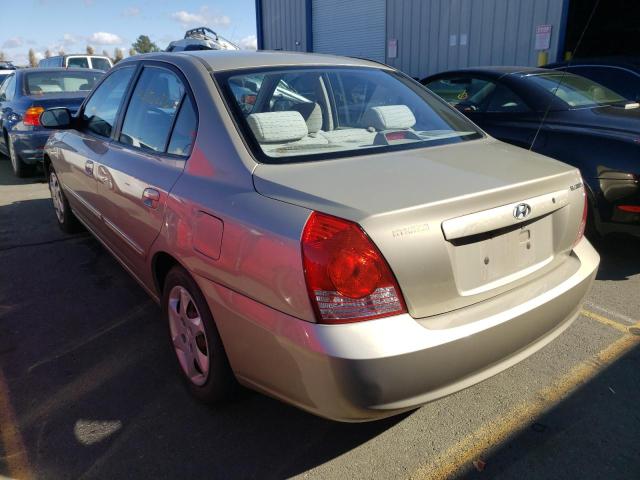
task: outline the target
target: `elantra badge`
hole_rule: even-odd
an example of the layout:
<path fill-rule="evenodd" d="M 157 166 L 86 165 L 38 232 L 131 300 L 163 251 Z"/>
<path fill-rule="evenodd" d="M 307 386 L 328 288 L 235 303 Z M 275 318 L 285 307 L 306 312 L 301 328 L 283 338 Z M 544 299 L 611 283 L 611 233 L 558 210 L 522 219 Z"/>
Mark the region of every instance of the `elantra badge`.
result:
<path fill-rule="evenodd" d="M 513 214 L 514 218 L 519 219 L 517 220 L 522 220 L 529 216 L 531 212 L 531 206 L 525 203 L 520 203 L 522 204 L 519 204 L 514 207 Z"/>

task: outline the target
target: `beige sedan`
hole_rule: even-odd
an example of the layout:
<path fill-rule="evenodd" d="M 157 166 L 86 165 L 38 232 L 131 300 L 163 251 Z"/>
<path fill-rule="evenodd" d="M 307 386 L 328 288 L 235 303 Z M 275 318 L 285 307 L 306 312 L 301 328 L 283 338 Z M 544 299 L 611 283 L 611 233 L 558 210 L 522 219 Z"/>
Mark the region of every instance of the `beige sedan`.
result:
<path fill-rule="evenodd" d="M 83 223 L 161 305 L 181 375 L 191 392 L 206 403 L 230 399 L 238 382 L 324 417 L 345 421 L 366 421 L 409 410 L 490 377 L 534 353 L 562 333 L 575 319 L 596 272 L 600 258 L 582 234 L 586 217 L 585 193 L 579 171 L 562 163 L 497 141 L 417 83 L 393 69 L 363 60 L 291 53 L 195 52 L 138 56 L 119 62 L 92 92 L 75 116 L 64 109 L 51 109 L 41 115 L 41 124 L 56 129 L 46 146 L 45 163 L 57 219 L 67 232 Z"/>

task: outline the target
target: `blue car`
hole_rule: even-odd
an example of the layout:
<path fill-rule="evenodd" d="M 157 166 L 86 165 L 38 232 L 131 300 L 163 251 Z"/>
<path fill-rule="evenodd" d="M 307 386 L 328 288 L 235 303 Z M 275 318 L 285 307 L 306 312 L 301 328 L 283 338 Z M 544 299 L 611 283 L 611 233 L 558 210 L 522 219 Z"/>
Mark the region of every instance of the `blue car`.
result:
<path fill-rule="evenodd" d="M 40 125 L 40 114 L 46 109 L 54 107 L 66 107 L 74 114 L 86 96 L 103 75 L 103 72 L 97 70 L 54 68 L 15 70 L 0 84 L 0 151 L 9 157 L 15 176 L 24 177 L 33 173 L 37 165 L 43 161 L 43 148 L 51 132 Z"/>

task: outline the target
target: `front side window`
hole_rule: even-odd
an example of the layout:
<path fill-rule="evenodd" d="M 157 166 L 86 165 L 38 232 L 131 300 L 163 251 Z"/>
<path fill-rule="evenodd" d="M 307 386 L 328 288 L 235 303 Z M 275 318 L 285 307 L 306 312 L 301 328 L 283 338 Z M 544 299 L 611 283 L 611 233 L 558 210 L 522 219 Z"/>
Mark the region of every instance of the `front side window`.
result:
<path fill-rule="evenodd" d="M 625 98 L 609 89 L 587 78 L 564 72 L 549 72 L 551 73 L 533 74 L 526 77 L 529 81 L 546 90 L 560 100 L 570 108 L 591 107 L 628 102 Z"/>
<path fill-rule="evenodd" d="M 65 93 L 86 92 L 90 91 L 102 76 L 101 72 L 71 72 L 67 71 L 43 72 L 34 71 L 26 74 L 25 91 L 26 95 L 41 95 L 53 93 Z"/>
<path fill-rule="evenodd" d="M 124 120 L 119 141 L 141 149 L 156 152 L 164 152 L 179 107 L 185 94 L 185 87 L 179 78 L 169 70 L 155 67 L 145 67 L 134 89 Z"/>
<path fill-rule="evenodd" d="M 99 86 L 85 105 L 82 115 L 82 119 L 85 126 L 88 131 L 104 137 L 110 137 L 117 114 L 132 76 L 136 69 L 132 66 L 117 70 L 107 77 L 103 83 Z"/>
<path fill-rule="evenodd" d="M 89 64 L 88 59 L 87 57 L 69 57 L 67 60 L 67 67 L 89 68 Z"/>
<path fill-rule="evenodd" d="M 467 120 L 421 87 L 400 75 L 383 69 L 331 67 L 312 67 L 304 69 L 285 68 L 221 73 L 215 75 L 216 81 L 222 85 L 226 98 L 244 134 L 252 145 L 257 156 L 264 162 L 281 163 L 366 154 L 381 151 L 424 147 L 446 143 L 461 142 L 482 137 L 481 133 Z"/>
<path fill-rule="evenodd" d="M 603 85 L 629 100 L 634 101 L 640 100 L 640 76 L 627 70 L 620 68 L 604 66 L 573 66 L 567 69 L 573 73 L 583 76 Z"/>

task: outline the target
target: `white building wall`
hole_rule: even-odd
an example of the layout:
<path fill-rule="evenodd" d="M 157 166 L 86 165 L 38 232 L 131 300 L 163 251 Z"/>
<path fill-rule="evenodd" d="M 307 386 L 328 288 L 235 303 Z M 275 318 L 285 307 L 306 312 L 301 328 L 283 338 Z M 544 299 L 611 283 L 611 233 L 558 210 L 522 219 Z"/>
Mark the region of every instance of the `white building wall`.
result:
<path fill-rule="evenodd" d="M 390 41 L 397 45 L 397 56 L 393 58 L 388 50 L 386 62 L 412 76 L 419 78 L 445 70 L 482 65 L 509 65 L 536 66 L 538 52 L 534 49 L 536 25 L 552 24 L 549 60 L 554 61 L 558 46 L 564 0 L 386 0 L 387 8 L 386 37 L 388 46 Z"/>

